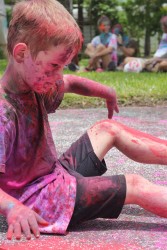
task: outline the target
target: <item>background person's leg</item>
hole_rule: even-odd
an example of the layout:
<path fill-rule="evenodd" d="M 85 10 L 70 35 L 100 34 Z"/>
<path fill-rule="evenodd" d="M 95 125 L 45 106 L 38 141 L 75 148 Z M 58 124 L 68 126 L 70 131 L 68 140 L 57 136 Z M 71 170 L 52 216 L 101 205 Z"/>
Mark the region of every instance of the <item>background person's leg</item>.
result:
<path fill-rule="evenodd" d="M 85 54 L 89 56 L 90 57 L 92 57 L 94 55 L 95 51 L 95 47 L 90 43 L 88 43 L 86 49 L 85 50 Z"/>
<path fill-rule="evenodd" d="M 88 67 L 87 65 L 86 70 L 94 70 L 96 67 L 96 63 L 95 65 L 94 60 L 93 62 L 91 58 L 94 56 L 94 55 L 96 51 L 96 48 L 90 43 L 88 44 L 87 45 L 87 46 L 85 50 L 85 54 L 88 55 L 90 59 L 89 60 Z"/>
<path fill-rule="evenodd" d="M 95 49 L 94 55 L 90 58 L 89 63 L 89 67 L 96 69 L 97 69 L 101 68 L 102 64 L 101 66 L 101 61 L 102 57 L 92 57 L 97 54 L 95 53 L 102 52 L 105 48 L 105 46 L 101 44 L 99 44 Z"/>
<path fill-rule="evenodd" d="M 115 147 L 132 160 L 143 163 L 156 164 L 160 164 L 167 165 L 167 141 L 160 139 L 148 134 L 135 130 L 113 120 L 104 120 L 97 123 L 91 127 L 88 131 L 88 135 L 95 153 L 100 160 L 102 160 L 108 151 L 113 147 Z"/>
<path fill-rule="evenodd" d="M 111 54 L 106 54 L 108 55 L 102 56 L 102 62 L 104 71 L 105 70 L 114 71 L 116 68 L 116 66 L 114 62 L 112 62 L 111 58 Z"/>
<path fill-rule="evenodd" d="M 163 61 L 159 63 L 158 67 L 158 71 L 160 71 L 167 72 L 167 60 L 164 59 Z"/>

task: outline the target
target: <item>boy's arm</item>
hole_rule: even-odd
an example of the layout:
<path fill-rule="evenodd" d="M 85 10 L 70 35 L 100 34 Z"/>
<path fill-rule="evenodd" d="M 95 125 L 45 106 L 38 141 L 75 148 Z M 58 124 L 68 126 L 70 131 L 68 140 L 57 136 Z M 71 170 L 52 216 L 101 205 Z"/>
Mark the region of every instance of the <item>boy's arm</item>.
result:
<path fill-rule="evenodd" d="M 49 222 L 47 222 L 39 216 L 39 215 L 29 208 L 25 206 L 20 202 L 11 196 L 6 193 L 1 189 L 0 190 L 0 214 L 4 215 L 6 217 L 8 224 L 7 239 L 11 240 L 13 236 L 13 234 L 16 239 L 20 239 L 21 237 L 21 233 L 23 232 L 27 239 L 31 239 L 31 229 L 33 233 L 37 239 L 40 235 L 38 225 L 39 224 L 47 226 Z"/>
<path fill-rule="evenodd" d="M 117 103 L 117 99 L 115 90 L 107 86 L 101 84 L 92 80 L 74 75 L 64 75 L 63 80 L 64 78 L 64 87 L 65 93 L 73 93 L 88 96 L 95 97 L 99 97 L 105 99 L 106 101 L 107 106 L 108 110 L 108 118 L 112 118 L 113 114 L 114 111 L 118 113 L 119 111 Z"/>

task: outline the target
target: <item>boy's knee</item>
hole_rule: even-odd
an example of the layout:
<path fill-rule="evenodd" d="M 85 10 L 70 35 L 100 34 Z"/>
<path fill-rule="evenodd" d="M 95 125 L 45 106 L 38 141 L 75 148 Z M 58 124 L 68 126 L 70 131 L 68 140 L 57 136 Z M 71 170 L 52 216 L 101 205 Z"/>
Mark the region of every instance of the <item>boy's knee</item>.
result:
<path fill-rule="evenodd" d="M 132 188 L 136 188 L 139 184 L 140 186 L 141 181 L 144 179 L 141 175 L 135 174 L 127 174 L 126 176 L 126 180 L 127 184 L 131 186 Z"/>
<path fill-rule="evenodd" d="M 95 123 L 90 129 L 91 130 L 96 131 L 96 133 L 99 132 L 97 133 L 103 132 L 104 134 L 104 132 L 108 133 L 112 135 L 114 135 L 120 130 L 118 129 L 119 127 L 117 123 L 117 122 L 114 121 L 109 119 L 104 119 L 106 120 L 102 120 Z"/>
<path fill-rule="evenodd" d="M 127 174 L 126 176 L 125 174 L 126 182 L 126 197 L 125 204 L 138 204 L 138 197 L 142 191 L 143 190 L 144 190 L 146 186 L 148 186 L 149 181 L 140 175 L 136 174 Z"/>

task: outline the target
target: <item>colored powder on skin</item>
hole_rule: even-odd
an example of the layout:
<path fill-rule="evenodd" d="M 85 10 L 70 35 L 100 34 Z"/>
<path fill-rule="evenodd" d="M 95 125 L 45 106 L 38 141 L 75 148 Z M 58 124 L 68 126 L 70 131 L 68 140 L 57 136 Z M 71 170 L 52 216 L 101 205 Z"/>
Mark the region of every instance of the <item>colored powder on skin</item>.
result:
<path fill-rule="evenodd" d="M 122 129 L 124 130 L 130 133 L 130 134 L 134 135 L 134 137 L 138 138 L 144 142 L 144 141 L 147 142 L 154 143 L 154 142 L 162 144 L 166 146 L 167 146 L 167 141 L 163 140 L 159 138 L 157 138 L 149 134 L 141 132 L 142 131 L 135 130 L 126 126 L 122 124 L 120 124 L 120 127 L 124 128 Z"/>
<path fill-rule="evenodd" d="M 8 210 L 10 210 L 14 207 L 14 203 L 10 202 L 7 207 Z"/>
<path fill-rule="evenodd" d="M 66 53 L 61 54 L 58 59 L 61 63 L 62 63 L 68 60 L 70 57 L 73 51 L 71 48 L 69 48 L 64 52 Z"/>
<path fill-rule="evenodd" d="M 131 140 L 133 143 L 141 145 L 140 144 L 137 140 Z"/>

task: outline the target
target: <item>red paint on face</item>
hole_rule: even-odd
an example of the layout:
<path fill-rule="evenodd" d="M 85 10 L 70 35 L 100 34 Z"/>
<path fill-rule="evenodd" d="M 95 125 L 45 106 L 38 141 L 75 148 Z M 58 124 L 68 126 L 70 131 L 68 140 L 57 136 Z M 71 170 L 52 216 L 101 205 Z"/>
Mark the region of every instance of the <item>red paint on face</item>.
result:
<path fill-rule="evenodd" d="M 68 64 L 68 60 L 71 60 L 71 58 L 69 55 L 67 61 L 67 57 L 63 59 L 62 57 L 60 61 L 60 59 L 61 55 L 67 52 L 66 51 L 65 45 L 60 45 L 56 47 L 53 46 L 49 49 L 46 51 L 40 51 L 35 59 L 33 60 L 29 51 L 27 52 L 27 56 L 25 57 L 24 66 L 24 73 L 25 71 L 23 78 L 25 85 L 29 86 L 29 88 L 39 93 L 45 93 L 55 86 L 56 81 L 62 80 L 62 71 L 65 65 Z"/>
<path fill-rule="evenodd" d="M 71 54 L 72 56 L 73 52 L 72 48 L 69 48 L 65 50 L 65 52 L 60 55 L 58 59 L 60 62 L 68 61 L 69 59 L 70 57 L 71 59 Z"/>

